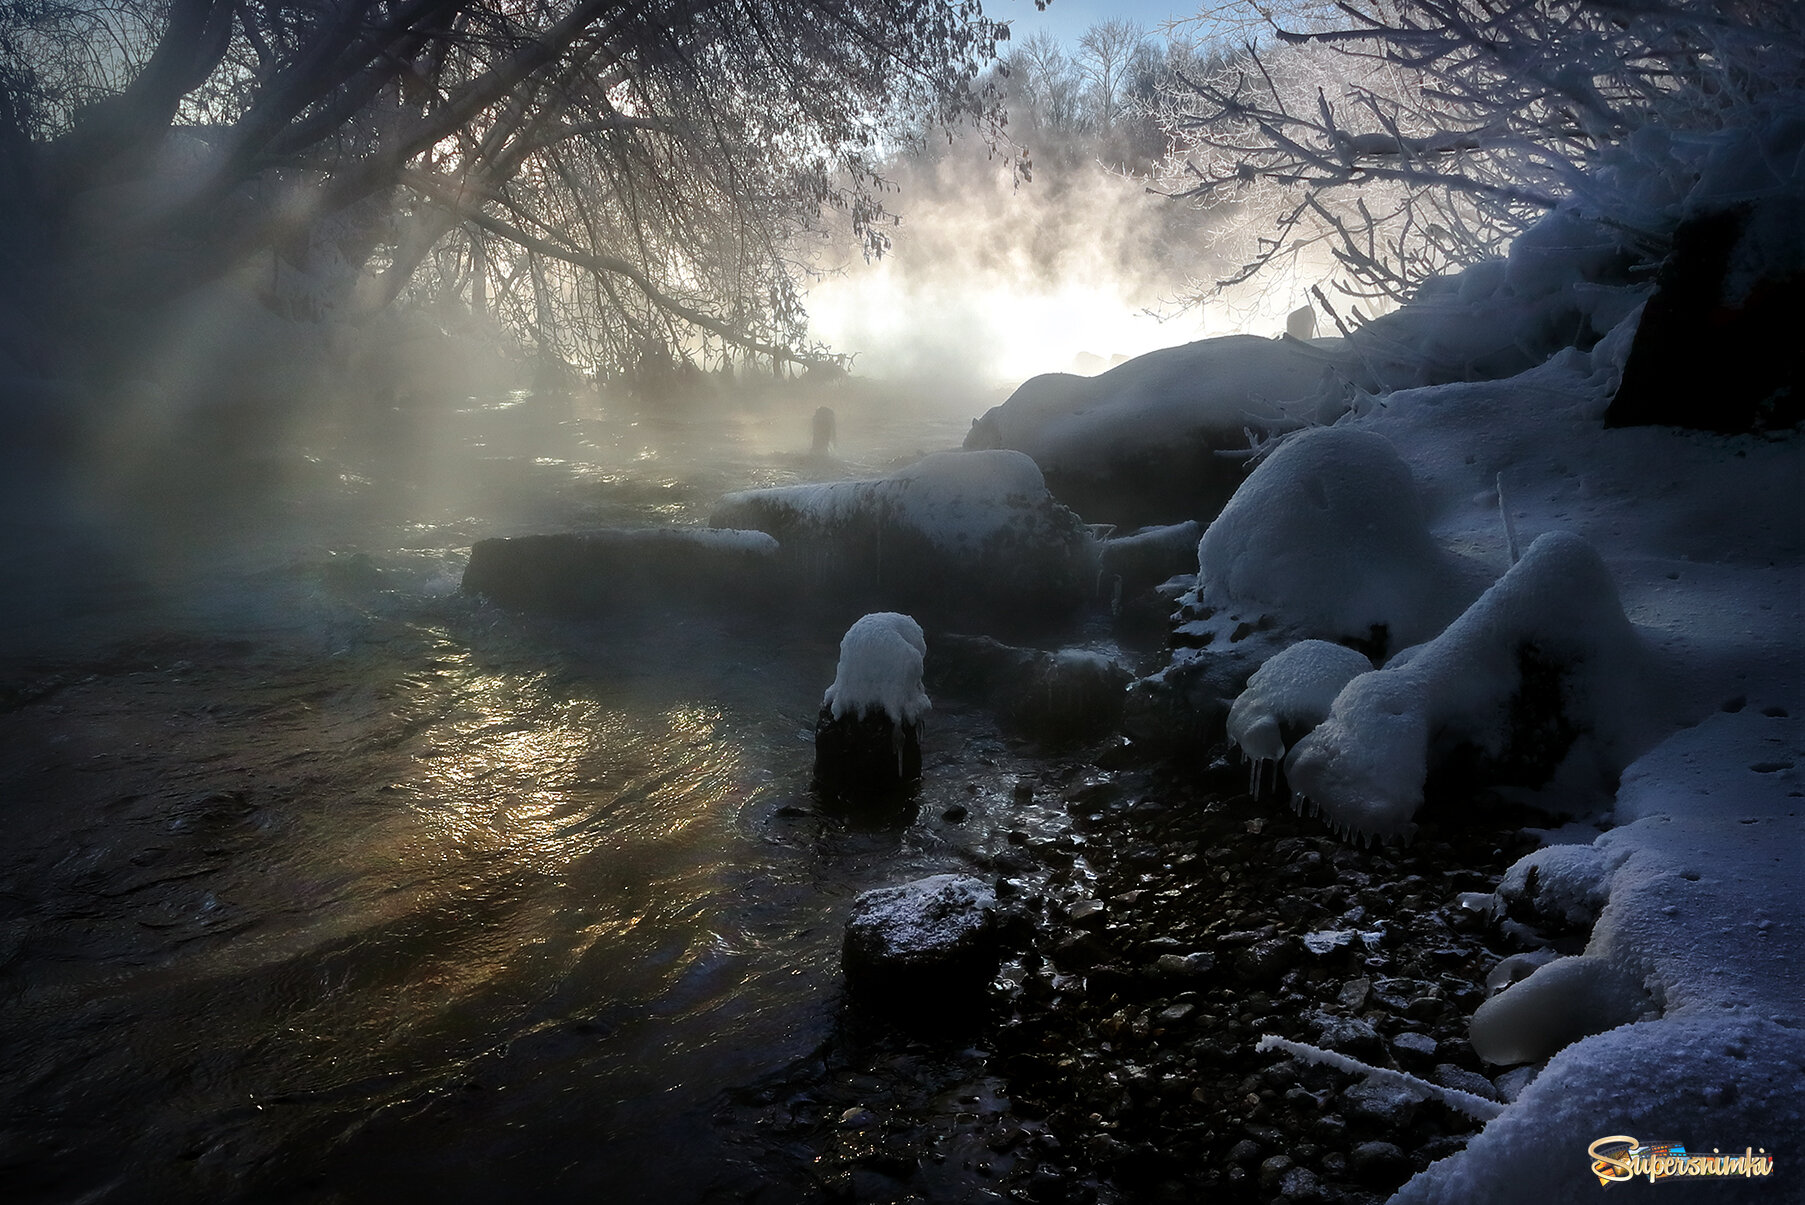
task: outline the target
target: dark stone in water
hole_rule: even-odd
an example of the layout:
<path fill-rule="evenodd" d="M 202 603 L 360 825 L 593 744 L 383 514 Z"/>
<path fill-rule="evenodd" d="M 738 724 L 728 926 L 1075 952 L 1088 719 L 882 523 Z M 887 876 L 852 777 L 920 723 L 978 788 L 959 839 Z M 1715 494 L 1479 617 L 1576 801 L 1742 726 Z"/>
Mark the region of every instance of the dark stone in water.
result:
<path fill-rule="evenodd" d="M 944 874 L 861 894 L 846 925 L 843 947 L 843 969 L 858 1000 L 886 1012 L 916 1013 L 912 1019 L 930 1025 L 958 1018 L 944 1016 L 946 1008 L 968 1008 L 1000 967 L 1000 946 L 995 895 L 986 882 L 966 876 Z"/>
<path fill-rule="evenodd" d="M 463 576 L 463 589 L 512 608 L 578 615 L 637 605 L 664 608 L 678 602 L 744 605 L 750 600 L 773 598 L 780 582 L 776 570 L 777 541 L 761 533 L 685 528 L 647 528 L 517 536 L 477 541 Z"/>

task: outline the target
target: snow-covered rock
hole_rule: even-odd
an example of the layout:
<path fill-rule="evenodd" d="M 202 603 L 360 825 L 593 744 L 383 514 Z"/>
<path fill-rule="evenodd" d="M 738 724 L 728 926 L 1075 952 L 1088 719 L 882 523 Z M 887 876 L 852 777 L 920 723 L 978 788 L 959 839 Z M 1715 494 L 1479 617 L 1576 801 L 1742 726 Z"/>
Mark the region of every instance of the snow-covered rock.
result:
<path fill-rule="evenodd" d="M 1653 1003 L 1638 979 L 1605 959 L 1582 956 L 1555 959 L 1481 1004 L 1472 1018 L 1469 1037 L 1476 1053 L 1489 1063 L 1507 1065 L 1543 1061 L 1575 1040 L 1641 1019 L 1653 1011 Z"/>
<path fill-rule="evenodd" d="M 1092 521 L 1124 524 L 1171 522 L 1215 513 L 1245 474 L 1244 457 L 1221 455 L 1249 449 L 1249 429 L 1262 433 L 1287 430 L 1318 417 L 1317 397 L 1345 373 L 1337 356 L 1297 340 L 1273 340 L 1237 335 L 1203 340 L 1138 356 L 1093 378 L 1054 373 L 1032 378 L 974 423 L 967 448 L 1016 448 L 1036 460 L 1056 495 Z"/>
<path fill-rule="evenodd" d="M 867 891 L 857 898 L 845 928 L 842 959 L 849 985 L 861 995 L 892 1007 L 912 1005 L 945 1006 L 947 998 L 977 991 L 994 975 L 1000 962 L 995 894 L 987 884 L 970 876 L 939 874 L 898 886 Z"/>
<path fill-rule="evenodd" d="M 463 589 L 510 607 L 574 614 L 634 604 L 664 608 L 680 601 L 707 602 L 730 592 L 737 605 L 775 593 L 778 542 L 764 532 L 694 528 L 626 528 L 484 539 L 475 543 L 463 577 Z"/>
<path fill-rule="evenodd" d="M 1198 546 L 1199 603 L 1240 622 L 1270 616 L 1298 636 L 1364 643 L 1379 655 L 1435 636 L 1477 592 L 1472 570 L 1458 562 L 1432 540 L 1412 473 L 1384 436 L 1341 426 L 1307 430 L 1285 440 L 1252 474 L 1208 528 Z"/>
<path fill-rule="evenodd" d="M 711 517 L 711 526 L 766 531 L 782 542 L 782 563 L 801 588 L 837 597 L 846 595 L 864 606 L 900 607 L 925 618 L 983 626 L 1026 626 L 1067 618 L 1094 595 L 1098 568 L 1096 543 L 1083 521 L 1052 498 L 1034 461 L 1015 451 L 934 453 L 886 478 L 751 490 L 725 496 Z"/>
<path fill-rule="evenodd" d="M 1576 536 L 1551 532 L 1537 539 L 1518 564 L 1431 643 L 1403 653 L 1384 669 L 1356 677 L 1337 696 L 1327 719 L 1297 745 L 1286 767 L 1293 790 L 1342 832 L 1369 837 L 1407 834 L 1432 760 L 1462 747 L 1476 750 L 1492 779 L 1540 785 L 1576 752 L 1584 752 L 1569 772 L 1610 782 L 1647 737 L 1652 670 L 1649 655 L 1624 615 L 1611 577 L 1590 545 Z"/>
<path fill-rule="evenodd" d="M 835 680 L 826 691 L 817 723 L 815 775 L 819 789 L 836 796 L 876 794 L 919 777 L 921 760 L 919 739 L 921 718 L 931 706 L 922 682 L 927 645 L 921 628 L 911 617 L 890 611 L 866 615 L 854 623 L 842 639 Z"/>

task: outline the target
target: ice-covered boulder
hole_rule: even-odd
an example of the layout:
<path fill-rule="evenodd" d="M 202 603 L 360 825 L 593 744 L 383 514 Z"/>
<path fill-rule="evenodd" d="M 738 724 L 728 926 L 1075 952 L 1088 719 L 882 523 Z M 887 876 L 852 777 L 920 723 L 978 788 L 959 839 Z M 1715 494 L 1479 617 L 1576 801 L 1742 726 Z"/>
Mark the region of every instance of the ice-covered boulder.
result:
<path fill-rule="evenodd" d="M 1118 729 L 1132 675 L 1109 656 L 1083 649 L 1066 649 L 1053 652 L 1007 645 L 988 637 L 951 635 L 937 638 L 928 672 L 937 689 L 992 708 L 1009 731 L 1050 746 L 1102 736 Z"/>
<path fill-rule="evenodd" d="M 825 693 L 816 728 L 815 782 L 824 793 L 840 797 L 880 794 L 921 776 L 920 723 L 931 704 L 922 686 L 927 643 L 919 625 L 908 616 L 888 611 L 865 615 L 851 626 L 842 639 L 835 680 Z"/>
<path fill-rule="evenodd" d="M 1605 959 L 1571 955 L 1551 961 L 1483 1003 L 1472 1017 L 1469 1037 L 1476 1053 L 1488 1063 L 1507 1065 L 1543 1061 L 1576 1040 L 1653 1015 L 1654 1003 L 1638 979 Z"/>
<path fill-rule="evenodd" d="M 1330 426 L 1301 432 L 1285 440 L 1251 475 L 1205 532 L 1198 546 L 1199 603 L 1246 622 L 1268 615 L 1298 635 L 1336 641 L 1361 641 L 1378 655 L 1435 636 L 1477 592 L 1466 569 L 1432 540 L 1412 473 L 1385 437 L 1366 431 Z"/>
<path fill-rule="evenodd" d="M 1261 433 L 1291 429 L 1316 416 L 1316 400 L 1343 371 L 1337 356 L 1302 342 L 1237 335 L 1203 340 L 1138 356 L 1092 378 L 1054 372 L 1030 379 L 974 423 L 966 447 L 1018 449 L 1036 460 L 1055 494 L 1092 521 L 1129 524 L 1172 522 L 1215 513 L 1245 474 L 1244 458 L 1220 455 L 1249 448 L 1249 428 Z"/>
<path fill-rule="evenodd" d="M 1577 536 L 1556 532 L 1539 537 L 1519 562 L 1434 641 L 1400 655 L 1387 668 L 1353 678 L 1335 699 L 1327 719 L 1297 745 L 1285 767 L 1296 801 L 1300 796 L 1340 831 L 1365 838 L 1409 833 L 1432 761 L 1463 753 L 1490 780 L 1540 785 L 1580 749 L 1587 755 L 1572 764 L 1604 782 L 1611 782 L 1648 733 L 1651 684 L 1649 656 L 1624 614 L 1610 575 L 1591 546 Z"/>
<path fill-rule="evenodd" d="M 737 604 L 772 595 L 779 587 L 776 540 L 763 532 L 697 528 L 626 528 L 484 539 L 475 543 L 463 577 L 463 589 L 510 607 L 577 614 L 631 605 L 665 608 L 682 601 L 707 602 L 730 594 Z"/>
<path fill-rule="evenodd" d="M 1035 462 L 1018 452 L 994 451 L 934 453 L 886 478 L 751 490 L 725 496 L 710 519 L 712 527 L 766 531 L 782 543 L 781 563 L 799 588 L 850 599 L 864 607 L 898 607 L 927 619 L 986 627 L 1033 626 L 1067 618 L 1094 595 L 1097 573 L 1097 543 L 1082 520 L 1050 496 Z"/>
<path fill-rule="evenodd" d="M 1249 679 L 1245 690 L 1236 698 L 1227 718 L 1227 736 L 1252 764 L 1252 793 L 1258 797 L 1266 771 L 1284 758 L 1290 746 L 1326 719 L 1336 695 L 1355 677 L 1374 668 L 1366 656 L 1351 648 L 1320 640 L 1305 640 L 1292 645 L 1265 662 Z"/>
<path fill-rule="evenodd" d="M 844 973 L 855 994 L 891 1007 L 906 1007 L 920 1002 L 938 1010 L 952 998 L 976 993 L 995 974 L 1000 960 L 995 894 L 986 883 L 966 875 L 940 874 L 898 886 L 868 891 L 858 897 L 845 928 L 842 956 Z"/>

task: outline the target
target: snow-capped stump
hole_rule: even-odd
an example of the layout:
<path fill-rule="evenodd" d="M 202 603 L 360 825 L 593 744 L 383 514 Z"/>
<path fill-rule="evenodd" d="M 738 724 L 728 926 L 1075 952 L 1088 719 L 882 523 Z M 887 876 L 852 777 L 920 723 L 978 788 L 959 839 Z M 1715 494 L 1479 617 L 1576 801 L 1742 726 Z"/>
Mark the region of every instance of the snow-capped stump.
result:
<path fill-rule="evenodd" d="M 1000 961 L 996 901 L 992 889 L 980 879 L 943 873 L 899 886 L 868 891 L 858 897 L 846 925 L 843 946 L 843 967 L 849 986 L 859 995 L 890 1007 L 926 1003 L 938 1007 L 948 995 L 970 994 L 980 989 L 995 975 Z"/>
<path fill-rule="evenodd" d="M 908 616 L 890 611 L 866 615 L 852 625 L 842 639 L 835 680 L 825 693 L 816 728 L 815 778 L 818 788 L 832 797 L 855 797 L 881 794 L 921 777 L 920 723 L 930 704 L 922 683 L 926 644 L 920 625 Z"/>
<path fill-rule="evenodd" d="M 766 531 L 782 543 L 784 564 L 807 588 L 871 605 L 895 607 L 938 620 L 990 626 L 1031 626 L 1068 618 L 1093 596 L 1097 580 L 1098 546 L 1082 519 L 1052 498 L 1035 463 L 1019 452 L 938 452 L 886 478 L 743 491 L 725 496 L 710 519 L 711 526 Z"/>
<path fill-rule="evenodd" d="M 1198 546 L 1199 605 L 1215 613 L 1216 622 L 1253 622 L 1266 615 L 1296 634 L 1340 642 L 1361 642 L 1378 655 L 1433 637 L 1478 592 L 1469 571 L 1433 542 L 1411 471 L 1384 437 L 1365 431 L 1329 426 L 1290 436 L 1255 470 L 1205 532 Z"/>
<path fill-rule="evenodd" d="M 777 589 L 777 541 L 763 532 L 685 527 L 604 529 L 577 533 L 541 534 L 485 539 L 475 543 L 462 580 L 463 589 L 513 608 L 579 614 L 602 608 L 639 604 L 667 607 L 676 601 L 705 602 L 722 597 L 724 584 L 729 583 L 736 603 L 769 596 Z"/>
<path fill-rule="evenodd" d="M 1296 643 L 1265 662 L 1249 679 L 1246 688 L 1235 700 L 1227 719 L 1227 735 L 1252 764 L 1251 793 L 1258 799 L 1269 771 L 1284 759 L 1289 748 L 1326 718 L 1335 698 L 1351 679 L 1374 668 L 1362 653 L 1345 646 L 1319 640 L 1307 640 Z"/>
<path fill-rule="evenodd" d="M 1172 522 L 1216 512 L 1246 474 L 1243 460 L 1218 453 L 1247 449 L 1249 428 L 1265 433 L 1289 430 L 1318 417 L 1316 400 L 1343 371 L 1337 356 L 1302 342 L 1237 335 L 1203 340 L 1138 356 L 1092 378 L 1053 372 L 1032 378 L 974 423 L 966 448 L 1011 448 L 1027 453 L 1041 468 L 1054 494 L 1093 521 L 1129 524 Z"/>
<path fill-rule="evenodd" d="M 1342 833 L 1371 839 L 1411 832 L 1432 757 L 1442 761 L 1459 752 L 1474 772 L 1491 781 L 1540 786 L 1575 753 L 1575 771 L 1590 769 L 1601 784 L 1612 781 L 1646 735 L 1651 719 L 1649 656 L 1624 614 L 1609 574 L 1589 543 L 1566 532 L 1538 537 L 1521 561 L 1432 642 L 1402 654 L 1384 669 L 1354 677 L 1335 699 L 1327 719 L 1297 745 L 1286 766 L 1296 808 L 1305 801 Z"/>

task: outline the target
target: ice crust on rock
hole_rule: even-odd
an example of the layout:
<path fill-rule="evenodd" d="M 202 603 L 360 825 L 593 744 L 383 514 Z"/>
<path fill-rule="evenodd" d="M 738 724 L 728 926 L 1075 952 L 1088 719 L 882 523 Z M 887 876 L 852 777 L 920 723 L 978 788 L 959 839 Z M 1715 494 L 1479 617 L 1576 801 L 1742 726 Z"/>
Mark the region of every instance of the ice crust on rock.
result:
<path fill-rule="evenodd" d="M 1293 788 L 1340 831 L 1364 837 L 1406 835 L 1420 803 L 1433 747 L 1467 743 L 1493 759 L 1511 754 L 1512 700 L 1522 686 L 1525 647 L 1560 668 L 1558 707 L 1602 775 L 1615 774 L 1647 733 L 1648 654 L 1623 613 L 1610 575 L 1591 546 L 1577 536 L 1556 532 L 1540 536 L 1512 569 L 1432 642 L 1397 657 L 1387 668 L 1354 678 L 1336 698 L 1327 719 L 1298 744 L 1286 768 Z"/>
<path fill-rule="evenodd" d="M 857 898 L 846 925 L 843 944 L 843 966 L 852 984 L 880 993 L 879 1003 L 893 1007 L 918 1000 L 931 1006 L 948 992 L 979 988 L 995 971 L 997 963 L 996 900 L 991 886 L 974 877 L 950 873 L 935 875 L 898 886 L 867 891 Z"/>
<path fill-rule="evenodd" d="M 1507 1065 L 1542 1061 L 1576 1040 L 1641 1019 L 1652 1011 L 1652 1001 L 1637 978 L 1604 958 L 1571 955 L 1551 961 L 1479 1006 L 1471 1021 L 1469 1037 L 1476 1053 L 1489 1063 Z"/>
<path fill-rule="evenodd" d="M 927 647 L 922 628 L 910 617 L 894 611 L 869 614 L 855 622 L 842 638 L 835 679 L 824 694 L 823 705 L 836 720 L 849 714 L 855 717 L 881 712 L 900 730 L 904 725 L 915 724 L 931 705 L 922 682 Z"/>
<path fill-rule="evenodd" d="M 1328 714 L 1335 697 L 1357 675 L 1371 671 L 1372 663 L 1357 650 L 1326 641 L 1302 640 L 1267 660 L 1251 677 L 1229 711 L 1226 735 L 1252 763 L 1256 798 L 1264 767 L 1282 760 L 1287 753 L 1286 732 L 1292 733 L 1292 740 L 1316 727 Z"/>
<path fill-rule="evenodd" d="M 1286 439 L 1249 477 L 1206 531 L 1197 548 L 1201 604 L 1250 618 L 1266 613 L 1301 635 L 1331 640 L 1369 640 L 1382 628 L 1392 650 L 1433 637 L 1477 592 L 1469 573 L 1432 540 L 1413 474 L 1389 441 L 1379 434 L 1339 426 L 1306 430 Z"/>

